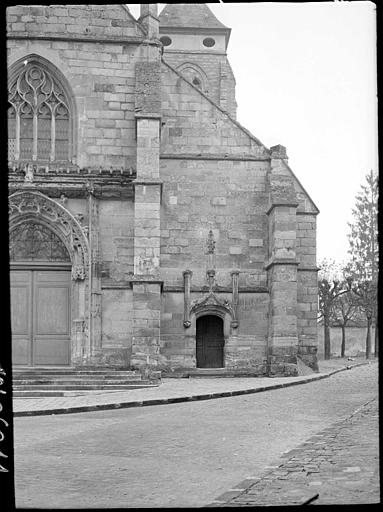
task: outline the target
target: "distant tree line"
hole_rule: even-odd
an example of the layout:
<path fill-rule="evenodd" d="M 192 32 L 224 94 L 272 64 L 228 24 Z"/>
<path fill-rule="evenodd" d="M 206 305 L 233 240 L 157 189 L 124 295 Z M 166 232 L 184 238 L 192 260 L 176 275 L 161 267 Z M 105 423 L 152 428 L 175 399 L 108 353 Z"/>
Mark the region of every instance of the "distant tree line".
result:
<path fill-rule="evenodd" d="M 372 350 L 371 329 L 375 324 L 374 354 L 376 358 L 379 352 L 378 335 L 378 305 L 377 301 L 378 283 L 378 265 L 379 261 L 378 244 L 378 176 L 372 171 L 366 175 L 366 181 L 357 195 L 352 213 L 353 221 L 349 223 L 350 231 L 348 236 L 349 242 L 349 260 L 343 264 L 338 264 L 332 260 L 325 259 L 319 262 L 318 291 L 319 319 L 323 322 L 324 334 L 324 359 L 330 359 L 331 351 L 330 326 L 340 326 L 342 330 L 341 357 L 345 357 L 346 347 L 346 327 L 353 324 L 366 326 L 366 339 L 365 350 L 366 358 L 370 359 Z"/>

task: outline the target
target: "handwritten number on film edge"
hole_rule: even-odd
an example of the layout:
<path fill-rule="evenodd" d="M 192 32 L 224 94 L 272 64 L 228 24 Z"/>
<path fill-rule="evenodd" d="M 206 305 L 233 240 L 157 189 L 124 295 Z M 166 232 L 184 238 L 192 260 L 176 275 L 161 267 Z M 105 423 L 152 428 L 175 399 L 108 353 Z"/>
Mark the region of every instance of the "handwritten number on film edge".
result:
<path fill-rule="evenodd" d="M 3 441 L 5 437 L 3 432 L 0 428 L 0 442 L 2 442 Z M 0 472 L 8 472 L 8 469 L 7 469 L 0 464 Z M 8 423 L 2 418 L 0 416 L 0 422 L 1 422 L 7 427 L 8 427 Z M 0 449 L 0 457 L 4 458 L 8 458 L 7 454 L 6 456 Z M 5 372 L 1 367 L 0 369 L 0 375 L 2 376 L 6 376 Z M 0 376 L 0 386 L 4 384 L 4 379 Z M 5 390 L 0 390 L 0 395 L 2 394 L 6 394 Z M 0 402 L 0 412 L 2 412 L 3 408 L 2 404 Z"/>

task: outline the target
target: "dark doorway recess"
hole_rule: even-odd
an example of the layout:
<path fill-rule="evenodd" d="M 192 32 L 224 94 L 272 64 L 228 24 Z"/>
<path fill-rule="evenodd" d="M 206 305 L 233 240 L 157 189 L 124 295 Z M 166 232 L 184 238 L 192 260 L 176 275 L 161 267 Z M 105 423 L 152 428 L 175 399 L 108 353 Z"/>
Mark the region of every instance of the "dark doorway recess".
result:
<path fill-rule="evenodd" d="M 224 367 L 224 344 L 223 321 L 220 317 L 213 315 L 206 315 L 197 319 L 196 326 L 196 350 L 197 368 L 220 368 Z"/>

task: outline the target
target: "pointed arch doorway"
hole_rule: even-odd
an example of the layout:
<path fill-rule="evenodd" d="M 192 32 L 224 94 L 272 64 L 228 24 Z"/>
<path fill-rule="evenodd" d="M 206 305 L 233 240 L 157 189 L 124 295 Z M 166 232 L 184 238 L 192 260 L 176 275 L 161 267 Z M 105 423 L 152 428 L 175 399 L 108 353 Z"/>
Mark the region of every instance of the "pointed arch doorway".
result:
<path fill-rule="evenodd" d="M 70 328 L 71 294 L 71 260 L 67 250 L 60 237 L 44 224 L 36 221 L 28 221 L 17 225 L 10 233 L 11 291 L 12 360 L 14 365 L 33 366 L 57 366 L 70 364 Z"/>
<path fill-rule="evenodd" d="M 196 358 L 197 368 L 224 368 L 224 330 L 223 319 L 215 315 L 204 315 L 196 319 Z"/>

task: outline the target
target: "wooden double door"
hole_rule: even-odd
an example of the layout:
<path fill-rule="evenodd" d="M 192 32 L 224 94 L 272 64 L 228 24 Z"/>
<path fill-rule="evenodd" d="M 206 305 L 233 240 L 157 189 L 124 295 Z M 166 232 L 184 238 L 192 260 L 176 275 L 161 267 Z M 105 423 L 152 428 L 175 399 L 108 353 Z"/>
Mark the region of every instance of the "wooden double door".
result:
<path fill-rule="evenodd" d="M 38 366 L 61 365 L 70 365 L 70 311 L 71 277 L 70 271 L 66 268 L 49 270 L 40 269 L 22 270 L 11 270 L 11 316 L 12 338 L 12 357 L 14 365 Z"/>
<path fill-rule="evenodd" d="M 220 317 L 212 315 L 206 315 L 197 319 L 196 326 L 196 352 L 197 368 L 220 368 L 224 367 L 224 344 L 223 321 Z"/>

